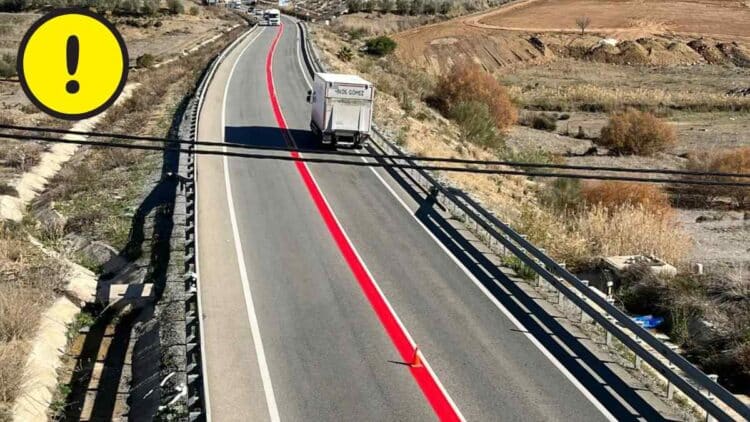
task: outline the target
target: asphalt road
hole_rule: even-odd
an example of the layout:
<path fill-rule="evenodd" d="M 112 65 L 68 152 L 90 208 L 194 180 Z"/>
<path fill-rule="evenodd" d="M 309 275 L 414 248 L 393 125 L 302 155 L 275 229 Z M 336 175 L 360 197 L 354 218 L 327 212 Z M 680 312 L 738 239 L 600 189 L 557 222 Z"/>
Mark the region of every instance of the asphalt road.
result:
<path fill-rule="evenodd" d="M 216 421 L 241 420 L 433 420 L 442 414 L 430 397 L 443 394 L 466 420 L 586 420 L 658 418 L 658 414 L 573 337 L 561 331 L 559 325 L 487 263 L 476 246 L 462 241 L 457 230 L 428 202 L 422 201 L 404 184 L 382 169 L 311 164 L 307 167 L 317 186 L 374 282 L 416 344 L 445 390 L 429 390 L 403 356 L 348 260 L 301 176 L 303 171 L 290 162 L 200 156 L 198 160 L 198 247 L 206 365 L 211 418 Z M 277 38 L 271 72 L 278 105 L 295 143 L 301 147 L 315 146 L 309 127 L 309 106 L 305 100 L 308 87 L 299 59 L 297 26 L 286 17 L 282 27 L 259 28 L 235 48 L 218 70 L 206 96 L 199 123 L 199 139 L 276 146 L 286 145 L 269 93 L 266 60 Z"/>

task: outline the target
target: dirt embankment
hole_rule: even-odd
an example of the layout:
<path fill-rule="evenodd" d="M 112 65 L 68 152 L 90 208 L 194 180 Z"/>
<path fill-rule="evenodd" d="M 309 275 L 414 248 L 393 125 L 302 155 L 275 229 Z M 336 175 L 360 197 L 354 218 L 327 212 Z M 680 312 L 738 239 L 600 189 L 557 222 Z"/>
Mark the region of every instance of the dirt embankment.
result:
<path fill-rule="evenodd" d="M 468 59 L 476 61 L 492 71 L 508 66 L 541 63 L 557 57 L 569 57 L 605 63 L 666 66 L 673 65 L 717 64 L 750 67 L 750 19 L 750 7 L 738 6 L 733 2 L 699 1 L 620 1 L 598 2 L 583 0 L 568 0 L 553 2 L 545 0 L 532 0 L 503 7 L 488 12 L 404 31 L 395 36 L 400 47 L 398 53 L 401 58 L 433 73 L 440 73 L 457 61 Z M 581 16 L 590 17 L 591 23 L 583 34 L 576 27 L 576 19 Z M 707 15 L 706 21 L 693 17 L 700 13 Z"/>

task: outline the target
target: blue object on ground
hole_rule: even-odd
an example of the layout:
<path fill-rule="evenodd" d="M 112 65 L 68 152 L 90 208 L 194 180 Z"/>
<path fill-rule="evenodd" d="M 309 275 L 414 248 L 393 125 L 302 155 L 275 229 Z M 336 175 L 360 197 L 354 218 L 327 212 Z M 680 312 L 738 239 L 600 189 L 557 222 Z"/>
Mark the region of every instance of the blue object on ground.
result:
<path fill-rule="evenodd" d="M 643 316 L 637 316 L 632 318 L 633 320 L 644 328 L 649 329 L 656 328 L 664 322 L 664 318 L 660 317 L 655 317 L 652 315 L 647 315 Z"/>

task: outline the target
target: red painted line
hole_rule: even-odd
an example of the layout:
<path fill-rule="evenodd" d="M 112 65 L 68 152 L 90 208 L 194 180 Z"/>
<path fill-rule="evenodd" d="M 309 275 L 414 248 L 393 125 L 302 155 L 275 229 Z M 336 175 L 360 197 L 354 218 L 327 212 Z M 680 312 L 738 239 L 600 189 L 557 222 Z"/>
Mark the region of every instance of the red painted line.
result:
<path fill-rule="evenodd" d="M 296 160 L 295 165 L 310 195 L 342 255 L 404 362 L 411 362 L 415 355 L 416 348 L 409 336 L 354 249 L 325 199 L 306 164 Z M 418 367 L 410 367 L 410 371 L 438 417 L 444 421 L 458 421 L 462 418 L 426 364 Z M 285 28 L 282 23 L 269 51 L 266 60 L 266 76 L 268 91 L 276 121 L 288 145 L 293 147 L 294 141 L 289 132 L 277 98 L 273 77 L 272 66 L 275 50 Z M 291 157 L 298 157 L 300 153 L 290 152 Z"/>

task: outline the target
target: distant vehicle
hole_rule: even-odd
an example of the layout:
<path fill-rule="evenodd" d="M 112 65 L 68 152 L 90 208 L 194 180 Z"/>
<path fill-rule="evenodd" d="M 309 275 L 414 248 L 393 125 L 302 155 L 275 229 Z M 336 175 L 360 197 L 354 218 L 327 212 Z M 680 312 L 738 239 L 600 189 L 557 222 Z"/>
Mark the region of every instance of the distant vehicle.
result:
<path fill-rule="evenodd" d="M 266 25 L 273 26 L 278 26 L 281 24 L 280 13 L 279 9 L 269 9 L 264 12 L 264 17 Z"/>
<path fill-rule="evenodd" d="M 375 89 L 371 83 L 355 75 L 315 73 L 313 88 L 308 94 L 308 102 L 312 103 L 311 122 L 311 130 L 323 144 L 346 146 L 357 148 L 365 145 L 370 138 L 374 96 Z"/>
<path fill-rule="evenodd" d="M 261 9 L 255 9 L 253 12 L 254 15 L 259 19 L 263 18 L 264 14 L 264 11 Z"/>

